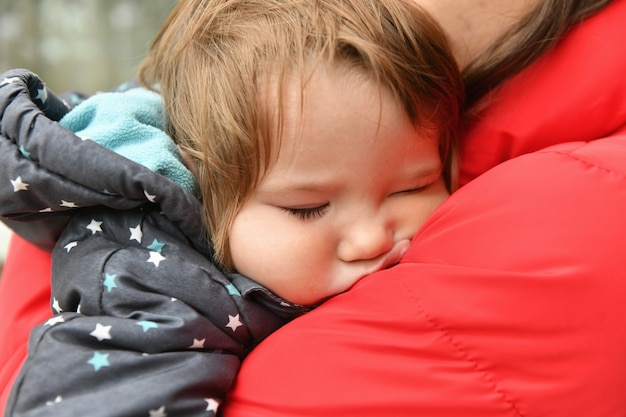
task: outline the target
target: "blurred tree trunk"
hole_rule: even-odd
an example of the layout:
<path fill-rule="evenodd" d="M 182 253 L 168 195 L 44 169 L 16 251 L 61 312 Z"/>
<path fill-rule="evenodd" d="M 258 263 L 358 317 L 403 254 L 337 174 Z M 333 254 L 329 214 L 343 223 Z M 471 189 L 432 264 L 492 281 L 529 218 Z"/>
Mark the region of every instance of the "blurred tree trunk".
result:
<path fill-rule="evenodd" d="M 59 92 L 70 90 L 89 92 L 109 89 L 135 76 L 136 69 L 150 43 L 176 1 L 169 0 L 0 0 L 0 71 L 18 67 L 27 68 L 40 75 L 50 88 Z"/>

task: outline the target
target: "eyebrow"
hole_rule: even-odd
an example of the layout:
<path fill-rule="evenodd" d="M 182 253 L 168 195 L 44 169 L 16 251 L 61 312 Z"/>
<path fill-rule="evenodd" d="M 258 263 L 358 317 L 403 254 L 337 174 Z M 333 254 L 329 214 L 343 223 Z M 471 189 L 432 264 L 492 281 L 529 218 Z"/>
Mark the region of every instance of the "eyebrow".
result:
<path fill-rule="evenodd" d="M 300 192 L 318 192 L 327 188 L 329 188 L 329 184 L 325 182 L 317 181 L 304 181 L 300 182 L 287 182 L 276 184 L 265 185 L 262 189 L 258 191 L 264 194 L 278 193 L 287 191 Z"/>
<path fill-rule="evenodd" d="M 412 167 L 411 170 L 407 170 L 405 177 L 410 178 L 416 178 L 414 179 L 420 178 L 427 177 L 435 174 L 440 175 L 442 174 L 444 169 L 442 161 L 438 161 L 436 165 L 430 164 L 423 166 L 418 169 Z"/>

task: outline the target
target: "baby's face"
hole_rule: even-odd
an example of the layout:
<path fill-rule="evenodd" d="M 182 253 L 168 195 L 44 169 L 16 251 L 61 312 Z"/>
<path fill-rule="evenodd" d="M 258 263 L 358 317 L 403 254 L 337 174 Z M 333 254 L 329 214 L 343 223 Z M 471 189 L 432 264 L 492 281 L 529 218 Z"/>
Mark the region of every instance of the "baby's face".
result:
<path fill-rule="evenodd" d="M 411 239 L 427 217 L 448 195 L 441 173 L 442 169 L 437 139 L 424 134 L 415 128 L 391 93 L 360 77 L 340 76 L 319 68 L 304 91 L 303 112 L 299 109 L 300 95 L 295 93 L 285 99 L 284 129 L 278 157 L 271 165 L 234 220 L 230 232 L 230 249 L 235 270 L 258 282 L 285 299 L 295 303 L 310 305 L 347 290 L 364 276 L 397 263 L 408 246 Z"/>

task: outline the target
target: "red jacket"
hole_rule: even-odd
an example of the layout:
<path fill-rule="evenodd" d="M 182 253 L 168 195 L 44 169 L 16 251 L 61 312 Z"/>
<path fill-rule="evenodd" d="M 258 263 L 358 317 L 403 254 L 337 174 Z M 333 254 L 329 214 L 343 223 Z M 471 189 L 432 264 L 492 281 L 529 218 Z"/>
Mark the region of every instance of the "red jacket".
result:
<path fill-rule="evenodd" d="M 572 31 L 558 47 L 505 85 L 461 144 L 462 189 L 452 196 L 420 230 L 402 264 L 362 280 L 351 290 L 274 333 L 247 358 L 225 411 L 225 417 L 366 416 L 485 417 L 489 416 L 614 417 L 626 415 L 626 136 L 618 133 L 626 122 L 626 0 L 618 0 Z"/>

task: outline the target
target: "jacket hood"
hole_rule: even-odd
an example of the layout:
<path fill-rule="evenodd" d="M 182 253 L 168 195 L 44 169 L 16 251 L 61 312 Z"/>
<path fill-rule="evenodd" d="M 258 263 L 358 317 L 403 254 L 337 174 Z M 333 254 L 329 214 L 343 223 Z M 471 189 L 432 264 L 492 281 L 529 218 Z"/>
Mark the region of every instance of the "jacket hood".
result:
<path fill-rule="evenodd" d="M 0 153 L 2 160 L 0 167 L 0 218 L 17 233 L 44 249 L 51 251 L 58 237 L 76 211 L 89 207 L 102 206 L 120 210 L 132 209 L 146 205 L 158 205 L 162 213 L 181 229 L 200 253 L 210 256 L 211 252 L 203 225 L 201 203 L 190 189 L 159 173 L 95 142 L 80 137 L 58 123 L 65 116 L 70 117 L 71 106 L 47 88 L 38 76 L 26 70 L 12 70 L 0 75 Z"/>

